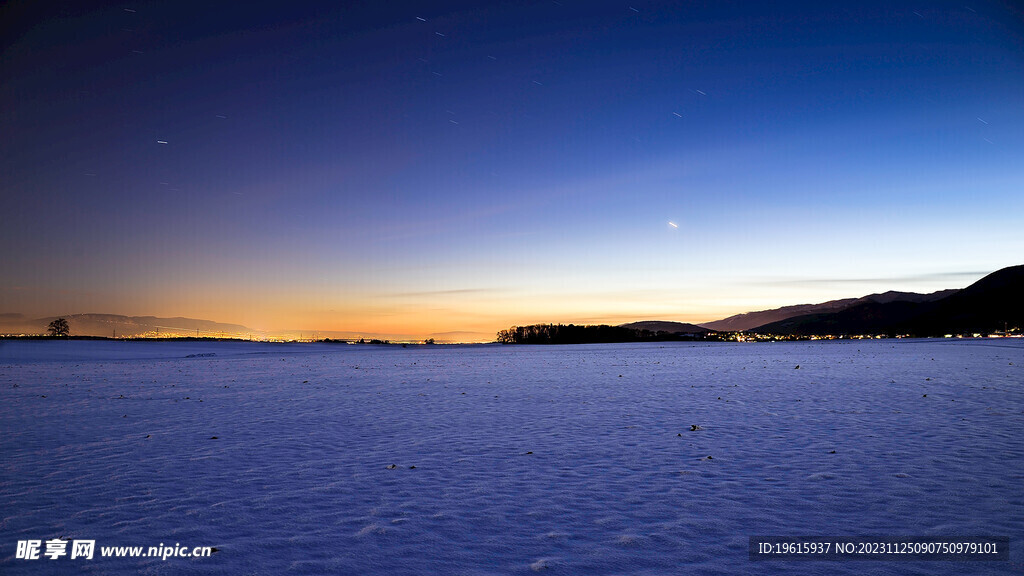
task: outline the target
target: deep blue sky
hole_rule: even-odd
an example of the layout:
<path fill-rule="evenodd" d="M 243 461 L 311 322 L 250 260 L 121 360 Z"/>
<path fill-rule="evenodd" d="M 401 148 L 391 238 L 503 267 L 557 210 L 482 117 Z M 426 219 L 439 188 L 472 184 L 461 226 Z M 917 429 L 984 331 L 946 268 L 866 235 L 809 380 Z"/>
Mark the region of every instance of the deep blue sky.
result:
<path fill-rule="evenodd" d="M 19 1 L 4 5 L 0 98 L 1 311 L 37 315 L 99 312 L 202 317 L 271 330 L 298 328 L 417 335 L 453 331 L 488 334 L 509 324 L 539 322 L 618 322 L 643 319 L 705 321 L 748 310 L 897 289 L 927 291 L 966 285 L 988 271 L 1022 262 L 1024 251 L 1024 25 L 1020 8 L 1001 2 L 561 2 L 525 3 L 412 3 L 125 3 L 100 7 Z"/>

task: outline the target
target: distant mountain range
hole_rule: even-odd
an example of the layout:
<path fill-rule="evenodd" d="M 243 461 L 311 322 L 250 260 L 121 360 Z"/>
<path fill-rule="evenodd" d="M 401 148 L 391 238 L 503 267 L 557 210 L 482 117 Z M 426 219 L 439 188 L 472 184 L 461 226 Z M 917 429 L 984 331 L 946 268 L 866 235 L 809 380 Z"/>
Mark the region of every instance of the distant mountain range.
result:
<path fill-rule="evenodd" d="M 268 336 L 279 338 L 327 338 L 347 340 L 372 339 L 407 341 L 418 340 L 414 335 L 393 335 L 359 332 L 302 330 L 297 329 L 267 333 L 242 325 L 216 322 L 207 320 L 179 317 L 168 318 L 151 316 L 129 316 L 110 314 L 75 314 L 62 316 L 69 322 L 71 336 L 128 337 L 189 337 L 262 338 Z M 33 335 L 46 334 L 48 324 L 58 317 L 32 318 L 16 313 L 0 313 L 0 334 L 17 334 Z M 426 335 L 439 343 L 462 342 L 487 342 L 491 334 L 472 332 L 445 332 Z"/>
<path fill-rule="evenodd" d="M 828 301 L 820 304 L 807 304 L 788 306 L 780 308 L 734 315 L 724 319 L 702 324 L 705 328 L 716 331 L 745 331 L 768 324 L 806 315 L 835 313 L 864 304 L 872 303 L 883 304 L 894 302 L 910 302 L 917 303 L 935 301 L 946 297 L 958 291 L 954 288 L 927 294 L 891 291 L 859 297 Z"/>
<path fill-rule="evenodd" d="M 709 332 L 735 332 L 746 331 L 768 334 L 808 336 L 813 335 L 906 334 L 921 336 L 941 336 L 947 334 L 990 333 L 1008 328 L 1024 329 L 1024 265 L 1001 269 L 962 289 L 953 289 L 924 294 L 891 291 L 866 296 L 745 313 L 700 325 L 666 321 L 643 321 L 624 324 L 619 327 L 658 333 L 697 335 Z M 109 314 L 74 314 L 66 317 L 73 335 L 130 337 L 143 336 L 259 337 L 264 335 L 245 326 L 183 317 L 126 316 Z M 31 319 L 20 314 L 2 313 L 0 317 L 0 334 L 43 334 L 54 317 Z M 486 341 L 486 335 L 467 332 L 430 335 L 440 342 Z M 351 332 L 306 332 L 310 336 L 352 339 L 377 335 Z"/>
<path fill-rule="evenodd" d="M 1005 328 L 1024 328 L 1024 265 L 1001 269 L 963 289 L 949 292 L 938 298 L 927 298 L 941 293 L 936 293 L 923 298 L 905 298 L 874 300 L 869 297 L 865 300 L 859 299 L 837 311 L 809 313 L 782 319 L 754 327 L 751 331 L 768 334 L 819 335 L 886 334 L 907 334 L 919 336 L 941 336 L 946 334 L 987 333 L 1001 331 Z"/>
<path fill-rule="evenodd" d="M 108 314 L 75 314 L 62 317 L 68 321 L 72 335 L 106 336 L 128 337 L 135 336 L 156 336 L 245 337 L 256 332 L 242 325 L 222 323 L 205 320 L 179 317 L 165 318 L 150 316 L 128 316 Z M 0 333 L 15 334 L 44 334 L 49 323 L 58 317 L 51 317 L 31 319 L 18 314 L 2 314 L 0 318 Z"/>
<path fill-rule="evenodd" d="M 659 332 L 666 332 L 672 334 L 702 334 L 710 331 L 708 328 L 692 324 L 686 323 L 666 321 L 642 321 L 620 325 L 622 327 L 640 330 L 645 330 L 656 333 Z"/>
<path fill-rule="evenodd" d="M 949 289 L 926 294 L 893 291 L 814 304 L 805 304 L 745 313 L 698 325 L 665 321 L 648 321 L 628 323 L 620 326 L 654 332 L 697 334 L 705 332 L 755 332 L 765 334 L 809 336 L 816 335 L 907 334 L 922 336 L 941 336 L 947 334 L 990 333 L 1008 328 L 1024 328 L 1024 264 L 996 271 L 964 289 Z"/>

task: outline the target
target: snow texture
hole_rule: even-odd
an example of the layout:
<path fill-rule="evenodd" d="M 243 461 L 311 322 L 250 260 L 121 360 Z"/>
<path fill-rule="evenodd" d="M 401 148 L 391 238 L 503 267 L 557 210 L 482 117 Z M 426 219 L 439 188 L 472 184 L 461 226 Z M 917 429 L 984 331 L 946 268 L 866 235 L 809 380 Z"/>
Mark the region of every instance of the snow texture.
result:
<path fill-rule="evenodd" d="M 0 343 L 0 570 L 5 574 L 352 574 L 389 576 L 419 574 L 864 574 L 1024 574 L 1024 341 L 1004 340 L 863 341 L 741 344 L 640 344 L 560 346 L 370 346 L 231 343 L 12 341 Z M 747 540 L 750 536 L 1009 535 L 1010 562 L 750 561 Z M 15 559 L 18 539 L 94 539 L 100 546 L 215 546 L 209 558 Z"/>

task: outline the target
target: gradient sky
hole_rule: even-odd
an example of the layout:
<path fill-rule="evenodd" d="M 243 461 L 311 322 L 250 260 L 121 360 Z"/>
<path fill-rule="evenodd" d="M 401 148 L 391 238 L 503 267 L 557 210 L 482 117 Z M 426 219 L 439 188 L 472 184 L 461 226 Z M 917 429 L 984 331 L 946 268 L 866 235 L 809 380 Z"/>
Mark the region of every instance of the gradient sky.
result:
<path fill-rule="evenodd" d="M 40 316 L 88 312 L 193 317 L 247 325 L 258 330 L 317 329 L 411 336 L 463 331 L 489 336 L 508 325 L 540 322 L 613 323 L 649 319 L 703 322 L 741 312 L 898 289 L 925 292 L 967 285 L 986 273 L 1024 261 L 1024 13 L 1011 2 L 678 2 L 561 0 L 535 3 L 267 2 L 136 2 L 89 9 L 83 3 L 9 2 L 0 9 L 3 49 L 0 64 L 0 312 Z"/>

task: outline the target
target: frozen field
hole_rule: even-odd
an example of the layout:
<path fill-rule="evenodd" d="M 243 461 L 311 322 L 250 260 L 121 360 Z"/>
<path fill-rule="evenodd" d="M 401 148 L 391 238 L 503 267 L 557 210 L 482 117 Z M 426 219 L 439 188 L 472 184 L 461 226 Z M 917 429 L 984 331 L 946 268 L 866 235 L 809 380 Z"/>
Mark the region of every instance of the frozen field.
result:
<path fill-rule="evenodd" d="M 883 341 L 754 344 L 408 347 L 141 342 L 0 342 L 0 574 L 341 574 L 390 576 L 412 574 L 866 574 L 1024 574 L 1024 342 L 1019 340 Z M 1011 537 L 1010 562 L 750 561 L 747 542 L 750 535 L 986 535 Z M 14 559 L 18 539 L 96 539 L 96 559 Z M 208 558 L 99 558 L 99 547 L 161 545 L 216 546 Z"/>

